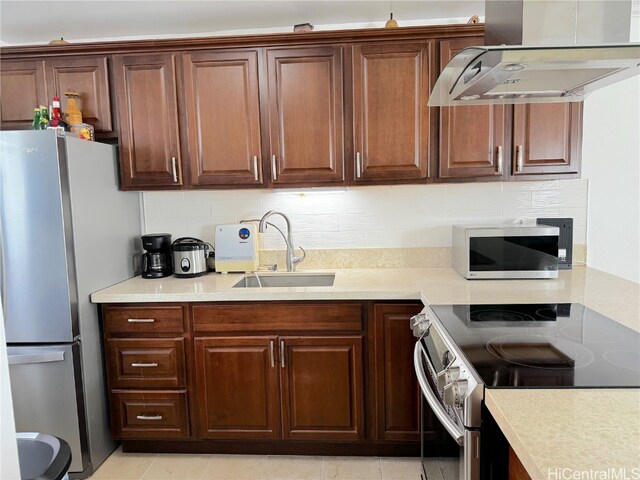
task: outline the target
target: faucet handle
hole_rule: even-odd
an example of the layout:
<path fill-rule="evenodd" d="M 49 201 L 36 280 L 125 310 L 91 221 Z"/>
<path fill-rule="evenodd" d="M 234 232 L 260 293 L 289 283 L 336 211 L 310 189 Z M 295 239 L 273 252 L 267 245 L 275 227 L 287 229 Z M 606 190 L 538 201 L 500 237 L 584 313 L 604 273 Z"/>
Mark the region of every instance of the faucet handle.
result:
<path fill-rule="evenodd" d="M 295 264 L 302 262 L 306 257 L 307 254 L 305 250 L 300 246 L 298 247 L 301 251 L 302 249 L 303 255 L 300 257 L 293 256 L 292 263 Z"/>

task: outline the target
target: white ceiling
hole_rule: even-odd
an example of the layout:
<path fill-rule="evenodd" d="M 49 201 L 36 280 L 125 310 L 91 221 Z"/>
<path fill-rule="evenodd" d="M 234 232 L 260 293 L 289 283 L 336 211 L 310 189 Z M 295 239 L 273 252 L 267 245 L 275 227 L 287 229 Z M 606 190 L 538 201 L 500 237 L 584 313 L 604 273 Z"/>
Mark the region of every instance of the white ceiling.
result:
<path fill-rule="evenodd" d="M 163 1 L 131 1 L 109 0 L 58 1 L 0 0 L 0 41 L 5 45 L 44 43 L 61 36 L 70 41 L 89 41 L 94 39 L 150 38 L 228 33 L 244 30 L 263 32 L 291 31 L 294 24 L 308 22 L 314 24 L 318 29 L 339 28 L 342 23 L 353 27 L 378 27 L 384 24 L 391 8 L 400 25 L 413 25 L 423 23 L 433 23 L 434 19 L 468 18 L 474 14 L 482 16 L 484 12 L 484 0 L 421 0 L 407 1 L 385 0 L 337 1 L 327 0 L 306 1 L 302 0 L 284 1 L 265 0 L 261 1 L 202 1 L 185 0 Z"/>

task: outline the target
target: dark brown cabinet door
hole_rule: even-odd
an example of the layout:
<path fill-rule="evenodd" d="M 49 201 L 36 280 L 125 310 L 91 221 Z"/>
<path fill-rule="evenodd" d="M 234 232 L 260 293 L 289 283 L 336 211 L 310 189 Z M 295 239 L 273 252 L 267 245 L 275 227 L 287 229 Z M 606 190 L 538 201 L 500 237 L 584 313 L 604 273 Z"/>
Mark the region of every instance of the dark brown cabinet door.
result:
<path fill-rule="evenodd" d="M 282 396 L 283 424 L 283 438 L 306 440 L 361 440 L 364 434 L 362 336 L 306 337 L 279 337 Z"/>
<path fill-rule="evenodd" d="M 44 73 L 44 61 L 2 61 L 2 66 L 0 70 L 0 126 L 3 130 L 18 129 L 30 129 L 34 118 L 34 108 L 40 105 L 48 105 L 48 95 L 46 89 Z"/>
<path fill-rule="evenodd" d="M 582 132 L 582 103 L 573 102 L 571 103 L 545 104 L 523 104 L 514 106 L 512 171 L 514 176 L 550 174 L 579 174 L 579 162 L 581 154 Z"/>
<path fill-rule="evenodd" d="M 185 106 L 187 117 L 191 185 L 196 186 L 253 185 L 262 183 L 260 127 L 260 109 L 258 87 L 258 50 L 240 50 L 236 51 L 201 52 L 184 55 L 183 60 Z"/>
<path fill-rule="evenodd" d="M 176 87 L 176 55 L 172 54 L 149 55 L 113 56 L 114 71 L 113 75 L 116 92 L 116 104 L 119 117 L 119 131 L 122 187 L 132 189 L 154 187 L 178 187 L 183 184 L 179 138 Z"/>
<path fill-rule="evenodd" d="M 428 176 L 430 116 L 430 110 L 427 105 L 431 84 L 431 60 L 433 56 L 431 43 L 362 45 L 353 47 L 353 97 L 354 151 L 353 174 L 355 181 L 410 179 L 424 179 Z"/>
<path fill-rule="evenodd" d="M 280 437 L 279 412 L 278 365 L 275 358 L 275 347 L 276 337 L 208 337 L 195 339 L 195 361 L 197 388 L 198 434 L 201 438 L 224 439 L 271 439 Z"/>
<path fill-rule="evenodd" d="M 409 318 L 422 310 L 422 304 L 376 304 L 374 308 L 374 339 L 373 344 L 374 352 L 375 412 L 377 439 L 389 441 L 419 441 L 419 390 L 413 364 L 413 352 L 416 341 L 409 327 Z"/>
<path fill-rule="evenodd" d="M 324 47 L 275 49 L 267 49 L 268 110 L 269 114 L 270 160 L 272 181 L 275 186 L 291 184 L 338 184 L 344 181 L 342 47 Z"/>
<path fill-rule="evenodd" d="M 441 107 L 440 112 L 439 161 L 438 177 L 442 179 L 457 178 L 492 177 L 496 180 L 506 179 L 508 164 L 510 130 L 508 124 L 510 108 L 508 105 L 482 106 L 471 106 Z M 469 46 L 484 44 L 482 37 L 472 37 L 440 41 L 441 71 L 456 53 Z"/>
<path fill-rule="evenodd" d="M 80 94 L 78 105 L 82 113 L 83 121 L 94 126 L 96 132 L 109 132 L 113 131 L 111 113 L 108 74 L 107 57 L 62 58 L 46 59 L 45 66 L 48 91 L 50 97 L 60 96 L 62 111 L 66 110 L 67 99 L 64 95 L 65 91 L 75 91 Z"/>

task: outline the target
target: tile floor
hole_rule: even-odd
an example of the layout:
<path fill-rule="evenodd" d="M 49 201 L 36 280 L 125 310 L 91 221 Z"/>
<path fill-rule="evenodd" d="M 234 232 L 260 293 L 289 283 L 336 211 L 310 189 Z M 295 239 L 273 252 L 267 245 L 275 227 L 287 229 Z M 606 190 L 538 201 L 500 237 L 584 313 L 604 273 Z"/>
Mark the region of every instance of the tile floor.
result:
<path fill-rule="evenodd" d="M 420 462 L 418 458 L 339 457 L 231 455 L 196 455 L 146 454 L 123 453 L 119 447 L 90 478 L 94 480 L 420 480 Z M 458 480 L 458 458 L 433 458 L 429 463 L 427 472 L 428 480 Z"/>

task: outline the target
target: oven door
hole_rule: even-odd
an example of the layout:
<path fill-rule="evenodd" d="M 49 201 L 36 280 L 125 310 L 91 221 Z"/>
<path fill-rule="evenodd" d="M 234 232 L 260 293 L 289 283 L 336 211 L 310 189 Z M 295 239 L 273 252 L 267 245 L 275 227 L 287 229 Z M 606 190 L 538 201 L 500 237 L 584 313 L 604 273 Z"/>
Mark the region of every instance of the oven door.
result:
<path fill-rule="evenodd" d="M 444 404 L 442 397 L 442 392 L 438 391 L 436 384 L 437 374 L 444 370 L 445 366 L 439 359 L 433 358 L 437 350 L 428 331 L 415 345 L 414 354 L 414 365 L 418 382 L 424 398 L 435 415 L 455 441 L 461 446 L 463 446 L 464 433 L 464 427 L 458 415 L 453 408 Z M 447 354 L 445 353 L 443 358 L 447 359 Z"/>
<path fill-rule="evenodd" d="M 463 409 L 445 404 L 443 391 L 437 387 L 438 374 L 444 371 L 449 366 L 461 366 L 461 359 L 456 358 L 439 331 L 439 327 L 432 322 L 426 321 L 426 327 L 421 330 L 422 335 L 416 343 L 414 351 L 414 366 L 419 385 L 422 393 L 422 422 L 424 421 L 424 412 L 426 407 L 430 408 L 447 431 L 460 447 L 460 453 L 459 476 L 460 480 L 480 480 L 480 431 L 476 428 L 465 428 L 463 421 Z M 430 461 L 426 457 L 424 436 L 426 427 L 421 423 L 422 447 L 422 478 L 429 480 Z M 423 310 L 424 319 L 431 317 L 429 313 Z M 420 330 L 419 325 L 414 333 Z"/>

